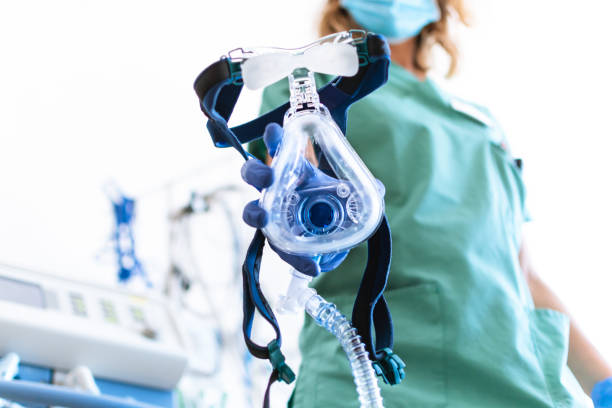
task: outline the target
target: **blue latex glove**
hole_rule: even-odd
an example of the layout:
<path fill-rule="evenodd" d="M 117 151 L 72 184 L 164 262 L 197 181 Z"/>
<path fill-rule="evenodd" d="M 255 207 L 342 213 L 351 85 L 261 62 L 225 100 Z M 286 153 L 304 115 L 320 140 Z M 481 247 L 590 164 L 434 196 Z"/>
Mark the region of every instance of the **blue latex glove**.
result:
<path fill-rule="evenodd" d="M 612 377 L 611 377 L 596 384 L 592 391 L 591 396 L 595 408 L 612 408 Z"/>
<path fill-rule="evenodd" d="M 286 253 L 270 245 L 273 250 L 286 262 L 300 272 L 314 277 L 320 273 L 330 271 L 338 267 L 347 256 L 349 251 L 326 254 L 316 257 L 299 256 Z M 271 168 L 257 159 L 250 159 L 242 166 L 241 173 L 243 179 L 258 190 L 268 187 L 273 183 L 273 172 Z M 249 225 L 256 228 L 263 228 L 267 222 L 267 212 L 260 207 L 257 199 L 246 205 L 243 212 L 243 220 Z M 282 137 L 283 130 L 277 123 L 271 123 L 266 127 L 263 138 L 269 154 L 273 157 L 276 153 Z M 307 177 L 314 179 L 329 177 L 320 170 L 311 166 L 309 162 L 305 160 L 305 165 L 310 167 L 305 173 Z"/>

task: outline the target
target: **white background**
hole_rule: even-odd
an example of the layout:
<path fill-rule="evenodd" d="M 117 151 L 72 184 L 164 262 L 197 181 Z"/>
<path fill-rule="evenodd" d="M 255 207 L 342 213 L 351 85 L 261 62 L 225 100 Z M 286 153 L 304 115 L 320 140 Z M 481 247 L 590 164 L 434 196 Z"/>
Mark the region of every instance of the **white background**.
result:
<path fill-rule="evenodd" d="M 222 183 L 239 183 L 240 158 L 234 151 L 213 149 L 191 85 L 201 70 L 233 47 L 254 45 L 297 46 L 316 38 L 316 17 L 324 1 L 271 0 L 251 1 L 95 1 L 90 0 L 6 1 L 0 2 L 0 261 L 101 282 L 114 282 L 113 258 L 100 254 L 112 227 L 110 206 L 100 187 L 113 178 L 127 194 L 139 197 L 137 229 L 138 250 L 154 280 L 167 268 L 167 210 L 185 201 L 191 188 L 206 191 Z M 537 268 L 570 308 L 574 316 L 608 360 L 612 362 L 612 334 L 610 326 L 612 267 L 612 195 L 609 178 L 612 173 L 610 107 L 612 60 L 610 52 L 612 4 L 598 0 L 568 1 L 512 1 L 471 0 L 473 28 L 457 30 L 463 56 L 458 76 L 449 81 L 442 80 L 443 65 L 433 74 L 447 90 L 490 107 L 505 128 L 515 155 L 523 157 L 532 222 L 526 229 Z M 219 258 L 231 256 L 222 224 L 200 234 L 203 262 L 213 273 L 223 273 Z M 258 110 L 259 94 L 245 91 L 235 115 L 235 123 L 254 118 Z"/>

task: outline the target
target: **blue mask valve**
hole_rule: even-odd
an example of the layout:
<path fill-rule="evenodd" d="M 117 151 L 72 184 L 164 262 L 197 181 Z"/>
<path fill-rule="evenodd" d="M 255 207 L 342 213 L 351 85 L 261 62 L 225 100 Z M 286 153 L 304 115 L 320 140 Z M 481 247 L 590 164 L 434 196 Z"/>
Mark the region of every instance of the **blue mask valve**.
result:
<path fill-rule="evenodd" d="M 241 69 L 239 63 L 228 61 L 228 65 L 230 73 L 230 78 L 232 79 L 231 83 L 234 85 L 239 86 L 243 85 L 243 81 Z"/>
<path fill-rule="evenodd" d="M 328 228 L 333 222 L 336 217 L 335 213 L 330 205 L 324 202 L 318 202 L 309 207 L 309 215 L 308 217 L 314 226 L 319 228 L 324 229 Z"/>

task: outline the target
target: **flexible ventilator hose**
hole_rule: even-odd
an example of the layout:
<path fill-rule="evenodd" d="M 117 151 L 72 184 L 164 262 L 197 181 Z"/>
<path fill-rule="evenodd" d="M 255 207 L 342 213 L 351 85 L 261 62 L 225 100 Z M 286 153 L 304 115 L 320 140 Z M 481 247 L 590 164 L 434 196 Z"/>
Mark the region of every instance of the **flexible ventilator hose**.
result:
<path fill-rule="evenodd" d="M 363 343 L 355 328 L 353 328 L 347 318 L 341 314 L 335 305 L 326 301 L 320 296 L 315 294 L 306 302 L 305 309 L 309 315 L 313 317 L 316 322 L 335 336 L 339 341 L 342 347 L 346 353 L 350 363 L 360 402 L 362 408 L 383 408 L 382 399 L 376 376 L 367 352 Z"/>
<path fill-rule="evenodd" d="M 313 289 L 307 286 L 311 278 L 294 270 L 293 277 L 288 290 L 287 296 L 282 298 L 280 307 L 281 311 L 294 310 L 298 307 L 304 307 L 306 311 L 317 323 L 335 336 L 346 353 L 350 364 L 360 402 L 361 408 L 383 408 L 382 397 L 375 372 L 364 345 L 356 330 L 349 321 L 337 308 L 334 304 L 326 301 Z"/>

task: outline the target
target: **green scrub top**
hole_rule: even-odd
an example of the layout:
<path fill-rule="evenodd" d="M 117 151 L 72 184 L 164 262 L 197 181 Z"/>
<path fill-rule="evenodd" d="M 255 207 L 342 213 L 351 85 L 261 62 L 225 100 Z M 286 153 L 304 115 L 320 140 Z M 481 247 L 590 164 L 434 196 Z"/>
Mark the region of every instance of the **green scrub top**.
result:
<path fill-rule="evenodd" d="M 569 320 L 560 312 L 535 308 L 518 261 L 522 224 L 525 220 L 524 187 L 520 170 L 507 150 L 499 127 L 485 109 L 455 98 L 443 92 L 429 79 L 422 82 L 400 66 L 391 64 L 388 84 L 351 106 L 348 117 L 347 137 L 370 170 L 386 186 L 385 205 L 393 239 L 391 271 L 385 296 L 392 313 L 395 331 L 394 351 L 406 364 L 406 377 L 400 385 L 390 386 L 380 382 L 385 407 L 431 408 L 436 407 L 468 408 L 483 407 L 541 408 L 591 406 L 567 365 Z M 347 359 L 337 340 L 307 316 L 300 338 L 302 361 L 290 406 L 300 408 L 359 407 L 358 399 Z M 315 279 L 312 286 L 325 298 L 334 303 L 349 317 L 366 261 L 367 247 L 363 244 L 353 249 L 340 267 Z M 287 101 L 289 96 L 285 79 L 264 90 L 262 111 L 268 111 Z M 253 144 L 250 150 L 261 155 L 265 150 L 261 144 Z"/>

